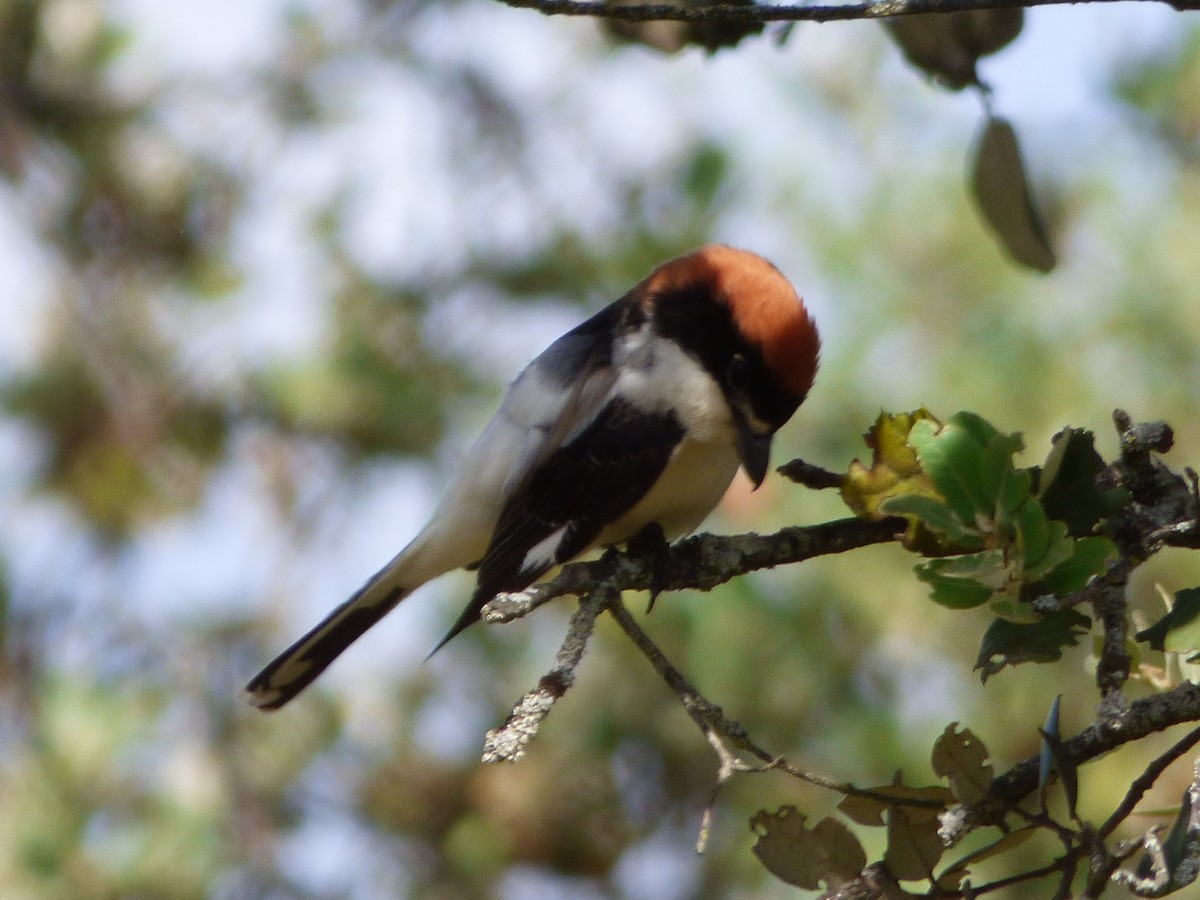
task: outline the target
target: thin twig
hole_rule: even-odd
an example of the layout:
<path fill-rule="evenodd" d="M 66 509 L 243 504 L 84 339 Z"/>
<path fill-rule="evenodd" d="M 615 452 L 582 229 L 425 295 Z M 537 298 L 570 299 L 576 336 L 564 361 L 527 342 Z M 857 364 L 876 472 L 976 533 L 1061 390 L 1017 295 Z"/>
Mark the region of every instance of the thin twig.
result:
<path fill-rule="evenodd" d="M 601 588 L 583 598 L 571 619 L 566 636 L 550 671 L 541 678 L 536 688 L 526 694 L 511 711 L 503 726 L 489 731 L 486 736 L 482 761 L 486 763 L 502 761 L 515 762 L 524 756 L 525 749 L 556 702 L 574 682 L 576 669 L 583 656 L 597 617 L 610 601 L 611 589 Z"/>
<path fill-rule="evenodd" d="M 1122 802 L 1099 829 L 1098 833 L 1101 838 L 1108 837 L 1133 811 L 1137 804 L 1167 768 L 1200 741 L 1200 726 L 1188 733 L 1152 762 L 1140 776 L 1132 782 Z"/>
<path fill-rule="evenodd" d="M 756 772 L 779 771 L 810 784 L 843 794 L 874 800 L 886 805 L 936 809 L 945 807 L 941 801 L 918 798 L 899 798 L 889 793 L 859 788 L 852 784 L 797 768 L 781 756 L 772 754 L 753 741 L 740 724 L 726 717 L 720 707 L 705 698 L 671 662 L 633 618 L 618 597 L 610 603 L 608 609 L 622 629 L 676 694 L 685 709 L 711 744 L 715 733 L 724 744 L 746 752 L 760 761 L 761 765 L 751 765 L 739 759 L 733 766 L 735 772 Z"/>

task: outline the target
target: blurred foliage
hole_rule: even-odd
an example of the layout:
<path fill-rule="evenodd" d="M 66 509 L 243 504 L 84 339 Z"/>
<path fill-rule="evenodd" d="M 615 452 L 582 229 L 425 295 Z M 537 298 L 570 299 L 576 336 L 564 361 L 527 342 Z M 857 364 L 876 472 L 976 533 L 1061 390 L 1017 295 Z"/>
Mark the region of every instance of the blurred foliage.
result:
<path fill-rule="evenodd" d="M 1177 53 L 1160 58 L 1138 60 L 1116 74 L 1114 84 L 1117 95 L 1132 107 L 1145 115 L 1169 147 L 1183 159 L 1194 165 L 1200 160 L 1200 33 L 1193 29 L 1183 33 Z"/>
<path fill-rule="evenodd" d="M 724 789 L 706 857 L 691 852 L 716 765 L 709 748 L 670 695 L 605 620 L 579 678 L 519 766 L 482 769 L 474 762 L 483 733 L 540 674 L 561 630 L 561 612 L 547 608 L 526 625 L 482 630 L 413 675 L 385 644 L 366 645 L 293 709 L 268 718 L 241 705 L 237 686 L 315 614 L 308 602 L 362 576 L 363 554 L 399 540 L 398 509 L 420 503 L 403 472 L 473 432 L 505 376 L 565 322 L 632 285 L 661 260 L 712 239 L 794 250 L 781 262 L 827 319 L 824 366 L 816 389 L 779 448 L 837 468 L 862 450 L 859 435 L 881 408 L 975 408 L 1042 447 L 1067 420 L 1101 430 L 1113 404 L 1176 421 L 1179 459 L 1200 462 L 1200 429 L 1188 416 L 1200 385 L 1200 320 L 1194 300 L 1200 195 L 1181 175 L 1195 161 L 1197 31 L 1173 55 L 1132 62 L 1117 75 L 1115 94 L 1166 142 L 1159 164 L 1169 187 L 1127 189 L 1122 158 L 1083 157 L 1059 189 L 1065 209 L 1058 269 L 1042 280 L 1013 269 L 983 231 L 962 192 L 961 146 L 931 146 L 905 103 L 914 84 L 878 89 L 882 41 L 821 79 L 801 52 L 744 34 L 716 35 L 714 66 L 746 65 L 783 90 L 743 134 L 708 120 L 658 123 L 637 98 L 653 93 L 688 109 L 703 88 L 657 78 L 694 61 L 608 47 L 588 23 L 561 24 L 484 3 L 279 4 L 267 37 L 238 52 L 234 30 L 195 35 L 229 53 L 218 64 L 144 42 L 156 26 L 98 0 L 0 0 L 0 209 L 34 285 L 26 309 L 1 328 L 21 354 L 0 366 L 0 628 L 0 880 L 5 898 L 417 896 L 788 897 L 749 853 L 751 811 L 785 804 L 832 809 L 837 797 L 768 778 Z M 1077 651 L 1046 672 L 1020 667 L 982 688 L 969 674 L 987 614 L 933 609 L 899 550 L 883 548 L 738 580 L 716 593 L 662 597 L 647 625 L 669 656 L 764 744 L 837 776 L 885 784 L 900 767 L 925 784 L 929 746 L 954 714 L 985 740 L 997 767 L 1039 752 L 1041 711 L 1058 692 L 1091 711 L 1091 683 Z M 837 499 L 788 489 L 773 478 L 757 494 L 732 496 L 717 527 L 749 529 L 844 515 Z M 1121 757 L 1079 802 L 1107 803 L 1139 760 Z M 1155 572 L 1175 589 L 1195 583 L 1185 562 Z M 829 172 L 812 168 L 802 150 L 829 145 Z M 401 121 L 379 141 L 357 126 Z M 587 92 L 612 80 L 627 91 L 616 99 Z M 1182 782 L 1172 781 L 1158 805 L 1177 802 Z M 1064 703 L 1064 733 L 1083 723 Z"/>

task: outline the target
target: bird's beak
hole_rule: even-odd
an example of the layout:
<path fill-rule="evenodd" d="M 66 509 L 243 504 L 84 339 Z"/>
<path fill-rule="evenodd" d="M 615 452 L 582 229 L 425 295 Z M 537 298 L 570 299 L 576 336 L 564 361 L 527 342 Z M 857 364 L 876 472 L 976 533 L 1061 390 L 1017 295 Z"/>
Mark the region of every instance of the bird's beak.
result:
<path fill-rule="evenodd" d="M 772 437 L 770 433 L 760 435 L 753 432 L 746 422 L 738 422 L 738 450 L 741 464 L 756 489 L 762 484 L 768 469 Z"/>

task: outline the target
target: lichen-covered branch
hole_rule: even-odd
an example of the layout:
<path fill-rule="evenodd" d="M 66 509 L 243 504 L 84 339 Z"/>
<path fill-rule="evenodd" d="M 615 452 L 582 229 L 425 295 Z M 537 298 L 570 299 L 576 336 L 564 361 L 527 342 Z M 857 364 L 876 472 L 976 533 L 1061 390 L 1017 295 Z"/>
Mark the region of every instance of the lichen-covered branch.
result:
<path fill-rule="evenodd" d="M 553 598 L 584 593 L 602 585 L 618 590 L 671 590 L 692 589 L 706 591 L 748 572 L 785 565 L 898 539 L 906 524 L 903 519 L 888 519 L 872 522 L 850 518 L 813 526 L 793 526 L 768 535 L 752 533 L 730 536 L 700 534 L 671 545 L 663 554 L 643 555 L 612 550 L 597 560 L 566 565 L 556 578 L 513 594 L 501 595 L 485 606 L 481 616 L 488 622 L 505 622 L 522 616 Z"/>

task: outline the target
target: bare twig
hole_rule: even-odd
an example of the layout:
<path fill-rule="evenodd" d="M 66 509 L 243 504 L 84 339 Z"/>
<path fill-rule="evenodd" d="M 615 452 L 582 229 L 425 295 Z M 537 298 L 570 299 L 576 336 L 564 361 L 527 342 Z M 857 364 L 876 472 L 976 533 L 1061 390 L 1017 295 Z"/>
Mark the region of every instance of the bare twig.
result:
<path fill-rule="evenodd" d="M 1175 744 L 1151 763 L 1146 769 L 1131 785 L 1122 802 L 1100 828 L 1098 833 L 1102 838 L 1110 835 L 1132 812 L 1147 790 L 1149 790 L 1170 764 L 1177 760 L 1200 741 L 1200 726 L 1188 733 Z"/>
<path fill-rule="evenodd" d="M 892 794 L 859 788 L 852 784 L 797 768 L 783 757 L 772 754 L 753 741 L 740 724 L 726 717 L 720 707 L 705 698 L 670 661 L 640 627 L 619 599 L 615 598 L 607 607 L 617 623 L 674 691 L 684 707 L 711 744 L 717 739 L 722 745 L 717 752 L 723 766 L 728 762 L 731 772 L 756 772 L 779 771 L 810 784 L 843 794 L 875 800 L 886 805 L 913 807 L 927 809 L 941 809 L 944 805 L 941 801 L 916 798 L 898 798 Z M 733 755 L 725 756 L 731 746 L 746 752 L 760 761 L 758 765 L 747 763 Z"/>
<path fill-rule="evenodd" d="M 611 589 L 600 588 L 582 599 L 570 622 L 567 634 L 557 654 L 552 668 L 539 682 L 536 688 L 526 694 L 512 710 L 504 725 L 487 733 L 482 758 L 485 763 L 504 761 L 515 762 L 523 757 L 526 747 L 555 703 L 574 682 L 576 670 L 594 628 L 595 619 L 611 600 Z"/>
<path fill-rule="evenodd" d="M 845 477 L 842 473 L 834 472 L 812 464 L 800 459 L 795 459 L 777 468 L 777 472 L 782 476 L 794 482 L 815 490 L 837 488 L 841 486 Z"/>

